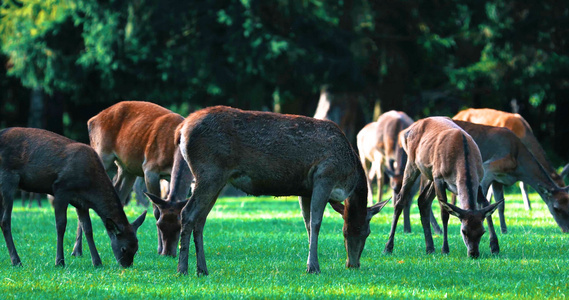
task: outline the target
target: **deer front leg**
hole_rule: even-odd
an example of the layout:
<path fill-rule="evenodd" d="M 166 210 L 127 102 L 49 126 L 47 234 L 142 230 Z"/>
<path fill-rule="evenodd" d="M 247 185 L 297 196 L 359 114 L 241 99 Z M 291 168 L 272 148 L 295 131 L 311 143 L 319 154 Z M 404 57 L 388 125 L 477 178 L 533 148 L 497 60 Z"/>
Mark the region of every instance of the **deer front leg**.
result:
<path fill-rule="evenodd" d="M 500 251 L 498 239 L 494 227 L 492 217 L 490 214 L 486 219 L 488 225 L 490 238 L 490 243 L 491 253 L 498 254 Z M 503 185 L 499 183 L 495 182 L 492 184 L 494 191 L 495 199 L 497 202 L 500 196 L 503 200 Z M 478 200 L 482 207 L 486 207 L 489 205 L 489 201 L 484 197 L 484 192 L 482 191 L 482 187 L 479 187 Z"/>
<path fill-rule="evenodd" d="M 57 195 L 55 196 L 57 201 L 54 201 L 54 208 L 56 224 L 57 236 L 56 259 L 56 263 L 55 261 L 56 266 L 65 266 L 63 244 L 64 237 L 67 221 L 67 213 L 68 201 Z"/>
<path fill-rule="evenodd" d="M 97 267 L 102 266 L 102 262 L 98 252 L 95 245 L 93 237 L 93 233 L 91 221 L 88 209 L 85 210 L 81 209 L 77 209 L 77 212 L 81 226 L 79 227 L 83 228 L 90 252 L 93 266 Z"/>
<path fill-rule="evenodd" d="M 148 192 L 156 196 L 161 197 L 160 184 L 160 174 L 156 173 L 149 170 L 145 170 L 144 179 L 146 186 Z M 164 246 L 163 243 L 163 239 L 161 230 L 157 227 L 157 237 L 158 245 L 157 250 L 158 254 L 162 254 Z M 158 221 L 160 217 L 160 211 L 157 206 L 153 204 L 153 213 L 156 220 Z"/>
<path fill-rule="evenodd" d="M 441 250 L 443 254 L 449 254 L 448 235 L 448 226 L 449 214 L 441 205 L 441 217 L 443 225 L 443 245 Z M 443 180 L 439 179 L 435 179 L 434 183 L 435 185 L 435 189 L 437 197 L 440 201 L 447 202 L 446 192 L 445 184 Z"/>
<path fill-rule="evenodd" d="M 0 196 L 0 226 L 2 230 L 9 253 L 12 265 L 15 266 L 22 266 L 21 260 L 16 250 L 11 231 L 11 216 L 13 204 L 13 188 L 11 191 L 5 176 L 1 179 L 3 181 L 1 186 L 2 190 Z"/>
<path fill-rule="evenodd" d="M 435 196 L 434 189 L 434 185 L 432 182 L 428 182 L 426 187 L 422 191 L 418 198 L 418 204 L 420 212 L 422 227 L 423 227 L 426 246 L 426 253 L 429 254 L 434 252 L 434 245 L 430 225 L 430 220 L 432 212 L 432 202 Z"/>
<path fill-rule="evenodd" d="M 325 207 L 329 200 L 330 194 L 332 190 L 332 186 L 327 182 L 317 181 L 314 185 L 310 207 L 310 228 L 309 251 L 307 262 L 307 273 L 311 273 L 316 274 L 320 273 L 320 270 L 318 258 L 318 240 L 319 232 Z"/>
<path fill-rule="evenodd" d="M 492 185 L 494 192 L 494 194 L 495 202 L 499 202 L 504 200 L 503 184 L 496 182 L 495 181 Z M 501 232 L 505 234 L 506 232 L 507 234 L 507 227 L 504 214 L 505 206 L 504 202 L 502 202 L 498 208 Z M 483 205 L 486 206 L 488 205 Z"/>

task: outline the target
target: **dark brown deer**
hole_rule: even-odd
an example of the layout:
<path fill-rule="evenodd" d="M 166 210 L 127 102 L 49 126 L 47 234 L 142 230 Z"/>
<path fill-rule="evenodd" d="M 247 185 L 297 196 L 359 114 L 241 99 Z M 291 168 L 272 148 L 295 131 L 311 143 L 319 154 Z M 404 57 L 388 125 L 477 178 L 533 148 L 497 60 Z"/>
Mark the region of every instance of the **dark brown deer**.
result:
<path fill-rule="evenodd" d="M 398 193 L 401 187 L 407 156 L 401 147 L 398 138 L 399 133 L 411 125 L 414 121 L 408 116 L 404 112 L 392 110 L 380 115 L 377 121 L 368 124 L 357 134 L 357 145 L 360 159 L 370 186 L 374 175 L 377 179 L 378 195 L 378 202 L 382 200 L 383 193 L 384 171 L 390 177 L 390 186 L 395 193 Z M 411 232 L 409 210 L 408 206 L 404 211 L 404 232 Z M 372 199 L 372 192 L 370 187 L 368 195 L 368 199 Z M 368 170 L 367 161 L 371 162 L 371 166 Z"/>
<path fill-rule="evenodd" d="M 469 256 L 475 258 L 479 256 L 479 244 L 484 231 L 483 220 L 488 217 L 488 223 L 491 233 L 490 241 L 493 254 L 499 252 L 498 242 L 491 219 L 491 215 L 496 209 L 498 204 L 489 205 L 484 197 L 479 197 L 480 181 L 483 175 L 482 159 L 477 146 L 470 136 L 448 118 L 444 117 L 430 117 L 416 122 L 400 134 L 400 139 L 402 146 L 408 155 L 401 191 L 396 199 L 395 208 L 389 239 L 385 247 L 385 253 L 392 253 L 394 244 L 394 237 L 398 219 L 403 209 L 412 198 L 411 189 L 420 174 L 426 182 L 419 198 L 419 205 L 421 220 L 424 231 L 427 253 L 435 252 L 429 223 L 431 212 L 431 203 L 435 192 L 441 206 L 441 211 L 443 222 L 443 234 L 444 238 L 442 252 L 449 253 L 447 228 L 449 213 L 458 217 L 461 221 L 461 233 Z M 446 189 L 457 194 L 462 208 L 457 207 L 447 202 Z M 478 210 L 479 200 L 484 207 Z"/>
<path fill-rule="evenodd" d="M 367 184 L 364 171 L 354 150 L 337 125 L 332 122 L 294 115 L 285 115 L 267 112 L 245 111 L 224 106 L 216 106 L 197 111 L 186 118 L 176 131 L 176 141 L 195 178 L 195 189 L 188 203 L 182 212 L 182 226 L 178 272 L 187 275 L 190 238 L 193 232 L 196 254 L 198 275 L 208 275 L 203 245 L 203 230 L 206 219 L 222 188 L 228 183 L 249 194 L 282 196 L 298 195 L 309 239 L 309 252 L 306 272 L 320 273 L 317 251 L 319 231 L 325 207 L 328 202 L 340 210 L 345 222 L 343 230 L 347 255 L 347 268 L 359 268 L 360 257 L 370 230 L 369 224 L 372 216 L 379 212 L 386 202 L 367 208 Z M 342 200 L 346 207 L 335 205 Z"/>
<path fill-rule="evenodd" d="M 136 231 L 143 222 L 146 215 L 146 211 L 133 223 L 129 224 L 119 198 L 98 157 L 91 147 L 45 130 L 30 128 L 11 128 L 0 131 L 0 210 L 2 218 L 0 222 L 13 265 L 22 265 L 14 244 L 11 231 L 11 217 L 14 193 L 19 188 L 29 192 L 50 194 L 54 196 L 53 205 L 56 219 L 57 243 L 56 265 L 64 266 L 63 241 L 67 220 L 67 208 L 70 203 L 76 208 L 80 223 L 85 232 L 94 266 L 100 266 L 102 263 L 94 243 L 89 209 L 93 209 L 101 218 L 105 225 L 116 260 L 124 267 L 130 266 L 138 249 L 138 241 L 136 237 Z"/>
<path fill-rule="evenodd" d="M 456 124 L 466 131 L 474 140 L 478 146 L 482 156 L 484 171 L 484 176 L 481 181 L 482 192 L 486 193 L 491 185 L 493 189 L 496 202 L 504 201 L 503 185 L 510 185 L 518 181 L 524 182 L 536 190 L 546 204 L 550 212 L 563 232 L 569 232 L 569 200 L 568 187 L 561 188 L 557 186 L 555 181 L 549 176 L 550 172 L 546 170 L 513 132 L 506 128 L 489 126 L 454 120 Z M 501 205 L 499 211 L 501 229 L 504 234 L 507 230 L 504 214 L 504 206 Z"/>
<path fill-rule="evenodd" d="M 176 257 L 181 225 L 180 213 L 186 202 L 192 179 L 191 172 L 174 142 L 174 135 L 176 127 L 184 120 L 182 116 L 153 103 L 141 101 L 123 101 L 104 110 L 88 121 L 89 136 L 91 145 L 102 159 L 106 171 L 116 164 L 118 168 L 115 180 L 115 187 L 118 191 L 122 204 L 129 197 L 134 183 L 137 177 L 143 177 L 149 194 L 160 195 L 160 179 L 170 180 L 170 192 L 166 200 L 155 201 L 158 197 L 151 198 L 154 204 L 154 215 L 157 221 L 158 243 L 158 254 Z M 73 253 L 80 256 L 81 244 L 81 239 L 78 228 L 77 242 Z"/>
<path fill-rule="evenodd" d="M 475 109 L 472 108 L 461 111 L 452 118 L 455 120 L 464 121 L 491 126 L 504 127 L 510 129 L 521 141 L 535 157 L 540 164 L 544 167 L 548 174 L 559 187 L 566 187 L 563 179 L 552 166 L 547 157 L 543 149 L 535 137 L 529 124 L 521 115 L 487 108 L 481 109 Z M 520 185 L 524 202 L 526 209 L 531 209 L 531 205 L 527 193 L 527 188 L 522 181 Z"/>

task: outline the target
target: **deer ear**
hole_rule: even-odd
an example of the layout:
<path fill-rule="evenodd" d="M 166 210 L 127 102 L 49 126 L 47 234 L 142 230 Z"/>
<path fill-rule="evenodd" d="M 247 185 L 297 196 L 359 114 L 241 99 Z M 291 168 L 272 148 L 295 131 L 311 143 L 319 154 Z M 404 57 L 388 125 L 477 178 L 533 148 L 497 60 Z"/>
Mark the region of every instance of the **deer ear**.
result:
<path fill-rule="evenodd" d="M 108 218 L 105 221 L 105 227 L 109 233 L 110 233 L 116 236 L 117 235 L 119 235 L 122 231 L 123 233 L 123 228 L 122 226 L 115 223 L 112 219 Z"/>
<path fill-rule="evenodd" d="M 439 200 L 439 202 L 440 206 L 450 214 L 459 218 L 459 219 L 463 219 L 464 215 L 465 215 L 464 210 L 463 210 L 456 206 L 446 202 Z"/>
<path fill-rule="evenodd" d="M 381 211 L 386 204 L 391 200 L 391 198 L 387 200 L 382 202 L 377 203 L 374 205 L 368 208 L 367 209 L 367 218 L 368 222 L 372 217 Z"/>
<path fill-rule="evenodd" d="M 151 202 L 157 206 L 162 209 L 163 208 L 166 206 L 167 202 L 159 197 L 149 193 L 145 192 L 144 194 L 148 197 Z"/>
<path fill-rule="evenodd" d="M 493 204 L 486 207 L 481 210 L 483 214 L 485 217 L 489 217 L 499 206 L 501 204 L 505 201 L 503 200 L 502 200 L 498 202 Z"/>
<path fill-rule="evenodd" d="M 135 231 L 141 226 L 145 219 L 147 212 L 147 210 L 146 210 L 130 225 L 132 225 Z"/>
<path fill-rule="evenodd" d="M 345 207 L 342 203 L 334 201 L 330 201 L 329 203 L 334 210 L 343 216 L 344 214 Z"/>

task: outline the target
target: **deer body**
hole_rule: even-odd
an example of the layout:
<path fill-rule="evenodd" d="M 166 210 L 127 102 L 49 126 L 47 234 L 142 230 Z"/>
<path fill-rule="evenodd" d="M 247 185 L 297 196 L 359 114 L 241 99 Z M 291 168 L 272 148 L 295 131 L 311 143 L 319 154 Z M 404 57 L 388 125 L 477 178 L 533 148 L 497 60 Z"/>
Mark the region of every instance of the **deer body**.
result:
<path fill-rule="evenodd" d="M 391 254 L 393 248 L 394 236 L 398 218 L 402 210 L 412 198 L 411 189 L 420 174 L 427 182 L 418 200 L 427 249 L 427 253 L 432 253 L 434 249 L 429 223 L 431 202 L 435 192 L 442 206 L 443 228 L 444 239 L 443 244 L 443 253 L 448 253 L 447 226 L 449 213 L 458 217 L 461 221 L 461 233 L 468 250 L 468 256 L 479 257 L 479 243 L 484 230 L 482 221 L 496 209 L 495 204 L 478 210 L 478 199 L 479 182 L 483 175 L 482 159 L 477 146 L 470 136 L 448 118 L 444 117 L 430 117 L 416 122 L 400 134 L 401 143 L 408 156 L 401 191 L 396 199 L 394 214 L 390 236 L 384 251 Z M 446 203 L 446 189 L 458 195 L 461 208 Z M 498 243 L 494 233 L 491 237 L 495 244 L 493 248 L 497 251 Z"/>
<path fill-rule="evenodd" d="M 196 252 L 198 274 L 208 274 L 203 247 L 203 229 L 207 216 L 223 186 L 228 183 L 252 195 L 298 195 L 309 239 L 309 253 L 306 270 L 311 273 L 320 272 L 317 254 L 318 236 L 325 206 L 329 201 L 344 217 L 344 234 L 348 256 L 347 266 L 357 268 L 366 239 L 369 234 L 369 223 L 372 216 L 382 208 L 385 202 L 367 208 L 367 186 L 364 172 L 355 152 L 340 129 L 332 122 L 305 117 L 264 112 L 246 111 L 223 106 L 217 106 L 200 110 L 187 117 L 177 132 L 177 140 L 182 153 L 196 179 L 194 192 L 182 213 L 182 232 L 178 271 L 185 274 L 188 266 L 189 239 L 193 232 Z M 340 205 L 341 200 L 347 202 L 345 207 Z"/>
<path fill-rule="evenodd" d="M 455 120 L 464 121 L 491 126 L 504 127 L 510 129 L 521 141 L 534 156 L 537 160 L 546 170 L 557 185 L 561 187 L 565 186 L 563 179 L 552 166 L 546 156 L 545 152 L 533 134 L 531 127 L 521 115 L 501 111 L 492 109 L 475 109 L 472 108 L 461 111 L 452 118 Z M 522 183 L 521 186 L 524 202 L 527 209 L 531 209 L 526 187 Z"/>
<path fill-rule="evenodd" d="M 568 188 L 559 188 L 546 170 L 513 132 L 505 128 L 488 126 L 455 120 L 454 122 L 472 136 L 479 148 L 482 156 L 484 169 L 484 176 L 480 183 L 484 194 L 492 184 L 497 203 L 504 200 L 503 185 L 510 185 L 518 181 L 526 183 L 536 190 L 547 205 L 550 212 L 563 232 L 569 232 L 569 201 Z M 504 209 L 502 205 L 499 211 L 502 231 L 507 232 L 504 215 Z"/>
<path fill-rule="evenodd" d="M 106 170 L 112 168 L 115 163 L 118 168 L 115 185 L 123 204 L 129 196 L 136 177 L 143 177 L 149 193 L 155 195 L 160 195 L 160 179 L 168 179 L 171 183 L 167 201 L 160 201 L 154 205 L 154 214 L 157 221 L 158 237 L 158 254 L 176 257 L 181 225 L 179 217 L 189 191 L 192 179 L 191 173 L 188 167 L 174 142 L 174 135 L 176 128 L 183 120 L 182 116 L 153 103 L 141 101 L 123 101 L 104 110 L 88 121 L 89 135 L 91 145 L 101 158 Z M 182 178 L 179 180 L 171 180 L 178 177 Z"/>
<path fill-rule="evenodd" d="M 11 215 L 14 193 L 17 188 L 30 192 L 50 194 L 54 196 L 53 204 L 56 218 L 57 238 L 57 246 L 56 265 L 64 265 L 63 240 L 67 219 L 66 214 L 69 203 L 76 207 L 80 222 L 85 231 L 94 266 L 101 265 L 101 260 L 94 244 L 90 219 L 88 209 L 93 209 L 101 218 L 105 224 L 116 259 L 124 267 L 130 266 L 138 249 L 138 241 L 136 237 L 136 230 L 143 223 L 146 211 L 133 224 L 129 224 L 119 199 L 95 151 L 90 147 L 45 130 L 29 128 L 11 128 L 0 131 L 0 185 L 2 218 L 0 222 L 13 265 L 20 265 L 21 261 L 16 251 L 11 234 Z"/>

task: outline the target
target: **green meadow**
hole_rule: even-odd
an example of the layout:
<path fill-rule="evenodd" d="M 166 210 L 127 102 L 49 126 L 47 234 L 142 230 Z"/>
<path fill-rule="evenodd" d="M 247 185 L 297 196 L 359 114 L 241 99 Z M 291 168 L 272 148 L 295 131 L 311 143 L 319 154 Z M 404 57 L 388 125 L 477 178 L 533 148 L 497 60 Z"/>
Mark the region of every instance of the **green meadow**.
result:
<path fill-rule="evenodd" d="M 390 203 L 372 221 L 371 233 L 362 256 L 360 270 L 345 269 L 346 254 L 341 233 L 343 222 L 340 216 L 328 206 L 320 232 L 319 255 L 321 275 L 305 274 L 308 245 L 306 233 L 296 198 L 252 197 L 220 198 L 209 215 L 204 232 L 204 240 L 209 276 L 199 278 L 195 274 L 195 258 L 190 257 L 190 275 L 182 276 L 176 273 L 177 259 L 159 256 L 156 252 L 157 242 L 155 220 L 150 212 L 138 233 L 140 248 L 132 267 L 123 270 L 115 261 L 102 221 L 92 212 L 96 243 L 104 265 L 100 268 L 93 268 L 86 242 L 83 257 L 71 257 L 77 221 L 74 209 L 70 206 L 65 241 L 66 267 L 55 267 L 56 235 L 53 210 L 44 200 L 43 207 L 22 208 L 16 201 L 13 214 L 13 233 L 16 245 L 23 262 L 23 267 L 12 267 L 4 241 L 0 242 L 0 298 L 5 299 L 94 299 L 282 298 L 453 298 L 457 299 L 474 298 L 564 298 L 569 296 L 569 236 L 561 232 L 537 194 L 530 194 L 533 210 L 525 211 L 520 194 L 506 195 L 506 213 L 509 234 L 498 233 L 501 250 L 499 255 L 490 254 L 487 234 L 482 238 L 480 259 L 468 259 L 459 231 L 460 222 L 452 216 L 449 228 L 450 255 L 441 255 L 442 236 L 434 235 L 436 253 L 427 256 L 417 206 L 412 209 L 412 233 L 405 235 L 400 221 L 392 255 L 382 254 L 389 232 L 393 209 Z M 131 222 L 143 211 L 142 207 L 131 205 L 125 208 Z M 499 225 L 497 213 L 493 221 Z"/>

